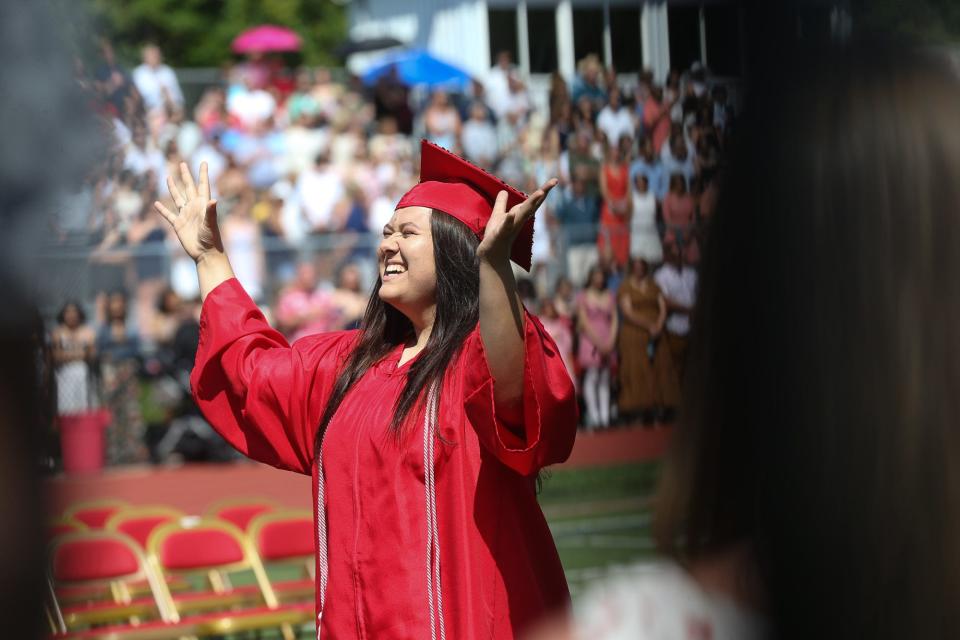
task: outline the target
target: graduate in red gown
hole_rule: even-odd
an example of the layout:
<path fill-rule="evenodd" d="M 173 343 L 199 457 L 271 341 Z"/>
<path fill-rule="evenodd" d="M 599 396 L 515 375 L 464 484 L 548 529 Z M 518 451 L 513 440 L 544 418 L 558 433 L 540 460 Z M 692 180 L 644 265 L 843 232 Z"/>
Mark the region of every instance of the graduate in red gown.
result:
<path fill-rule="evenodd" d="M 181 184 L 167 178 L 177 212 L 155 203 L 196 262 L 203 300 L 199 349 L 191 380 L 195 399 L 209 421 L 233 446 L 254 460 L 312 476 L 316 524 L 318 638 L 389 638 L 512 639 L 538 619 L 569 604 L 568 589 L 553 540 L 536 499 L 537 471 L 568 458 L 576 434 L 577 410 L 573 386 L 556 345 L 538 321 L 521 306 L 510 260 L 529 270 L 534 213 L 556 181 L 551 180 L 529 198 L 445 150 L 423 142 L 420 181 L 400 201 L 378 248 L 379 276 L 360 330 L 307 336 L 290 345 L 269 324 L 235 278 L 222 247 L 204 165 L 196 185 L 185 164 L 181 166 Z"/>

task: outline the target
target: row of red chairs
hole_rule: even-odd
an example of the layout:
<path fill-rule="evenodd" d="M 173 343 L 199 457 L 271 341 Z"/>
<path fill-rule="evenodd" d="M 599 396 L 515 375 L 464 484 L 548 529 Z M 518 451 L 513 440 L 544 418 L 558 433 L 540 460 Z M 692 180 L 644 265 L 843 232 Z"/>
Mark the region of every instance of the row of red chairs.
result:
<path fill-rule="evenodd" d="M 79 504 L 51 525 L 48 616 L 52 638 L 74 639 L 152 640 L 162 638 L 199 637 L 279 627 L 287 640 L 296 638 L 295 629 L 313 621 L 314 593 L 313 519 L 311 513 L 284 510 L 267 501 L 248 501 L 217 504 L 203 516 L 190 516 L 166 506 L 134 507 L 115 502 Z M 271 579 L 269 570 L 284 568 L 297 577 L 284 580 Z M 236 576 L 252 577 L 251 585 L 233 586 Z"/>

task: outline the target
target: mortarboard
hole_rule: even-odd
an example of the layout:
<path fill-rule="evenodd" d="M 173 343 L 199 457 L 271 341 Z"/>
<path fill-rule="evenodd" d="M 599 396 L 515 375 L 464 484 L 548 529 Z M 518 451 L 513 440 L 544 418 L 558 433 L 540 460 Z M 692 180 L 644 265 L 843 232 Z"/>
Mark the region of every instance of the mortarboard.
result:
<path fill-rule="evenodd" d="M 497 194 L 502 190 L 508 193 L 507 210 L 524 201 L 526 195 L 489 173 L 448 151 L 426 140 L 421 140 L 420 182 L 408 191 L 400 200 L 396 208 L 419 206 L 440 210 L 463 222 L 481 239 L 491 215 Z M 514 242 L 511 253 L 511 260 L 529 272 L 531 264 L 534 222 L 532 216 L 521 230 Z"/>

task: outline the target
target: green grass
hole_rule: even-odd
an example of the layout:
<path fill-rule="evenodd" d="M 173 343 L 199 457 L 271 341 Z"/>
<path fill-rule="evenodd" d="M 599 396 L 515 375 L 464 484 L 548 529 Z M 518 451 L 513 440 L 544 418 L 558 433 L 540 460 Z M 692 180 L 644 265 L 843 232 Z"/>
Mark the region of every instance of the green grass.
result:
<path fill-rule="evenodd" d="M 633 564 L 653 557 L 653 546 L 650 534 L 650 517 L 649 500 L 654 490 L 659 472 L 659 463 L 632 463 L 632 464 L 582 469 L 557 470 L 544 477 L 539 500 L 549 523 L 570 585 L 572 596 L 576 599 L 589 582 L 615 567 Z"/>

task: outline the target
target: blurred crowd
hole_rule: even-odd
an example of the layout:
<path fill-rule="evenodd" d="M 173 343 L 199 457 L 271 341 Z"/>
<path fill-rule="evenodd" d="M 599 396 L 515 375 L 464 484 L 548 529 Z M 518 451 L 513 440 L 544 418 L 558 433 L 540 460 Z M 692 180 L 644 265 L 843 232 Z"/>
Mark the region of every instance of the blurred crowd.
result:
<path fill-rule="evenodd" d="M 648 70 L 625 78 L 590 54 L 580 62 L 572 83 L 553 73 L 545 109 L 537 109 L 523 76 L 504 52 L 485 76 L 458 90 L 410 88 L 394 73 L 385 73 L 370 87 L 338 70 L 287 68 L 279 58 L 255 55 L 226 69 L 221 82 L 205 88 L 194 105 L 187 103 L 177 77 L 154 44 L 143 47 L 141 64 L 131 71 L 119 64 L 109 42 L 103 40 L 98 63 L 76 63 L 76 75 L 112 144 L 80 192 L 67 195 L 50 224 L 56 247 L 83 251 L 99 295 L 64 303 L 49 332 L 62 415 L 104 405 L 115 414 L 108 457 L 113 464 L 163 459 L 170 455 L 228 457 L 191 409 L 186 381 L 196 344 L 199 303 L 195 268 L 151 203 L 168 198 L 165 181 L 185 161 L 194 175 L 206 161 L 226 250 L 239 280 L 277 328 L 290 338 L 357 326 L 376 275 L 374 247 L 400 196 L 417 181 L 418 141 L 424 137 L 455 152 L 529 193 L 555 175 L 560 181 L 537 215 L 532 272 L 517 272 L 524 301 L 556 339 L 583 399 L 583 427 L 597 430 L 622 422 L 669 423 L 677 406 L 704 231 L 717 201 L 719 167 L 735 120 L 725 89 L 700 65 L 670 72 L 661 85 Z"/>

